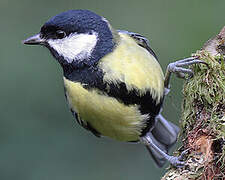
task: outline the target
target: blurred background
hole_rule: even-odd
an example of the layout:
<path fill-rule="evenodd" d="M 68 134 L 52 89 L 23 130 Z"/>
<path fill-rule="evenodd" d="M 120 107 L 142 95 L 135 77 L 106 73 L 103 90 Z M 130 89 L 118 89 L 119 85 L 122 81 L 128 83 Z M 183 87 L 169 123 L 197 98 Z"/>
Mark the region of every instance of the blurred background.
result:
<path fill-rule="evenodd" d="M 158 56 L 164 71 L 168 63 L 189 56 L 202 46 L 204 42 L 219 32 L 225 24 L 225 1 L 199 0 L 182 1 L 178 0 L 144 0 L 140 1 L 128 0 L 115 0 L 111 1 L 101 0 L 69 0 L 65 1 L 59 0 L 0 0 L 0 35 L 1 39 L 0 48 L 0 165 L 0 180 L 116 180 L 134 180 L 159 179 L 165 171 L 165 166 L 162 170 L 155 166 L 145 148 L 141 145 L 117 142 L 105 138 L 98 139 L 78 125 L 73 118 L 67 106 L 64 96 L 62 77 L 62 71 L 47 49 L 40 47 L 30 47 L 22 45 L 20 41 L 38 32 L 42 24 L 51 17 L 63 11 L 70 9 L 89 9 L 107 18 L 115 28 L 128 30 L 142 34 L 149 38 L 152 47 Z M 182 96 L 182 85 L 183 81 L 173 77 L 171 93 L 167 96 L 164 106 L 164 116 L 169 120 L 178 124 L 180 119 Z"/>

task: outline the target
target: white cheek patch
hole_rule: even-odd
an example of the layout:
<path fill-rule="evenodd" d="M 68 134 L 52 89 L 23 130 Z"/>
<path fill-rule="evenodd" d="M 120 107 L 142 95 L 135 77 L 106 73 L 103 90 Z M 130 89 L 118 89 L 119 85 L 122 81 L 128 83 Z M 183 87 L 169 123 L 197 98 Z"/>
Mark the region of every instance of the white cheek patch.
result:
<path fill-rule="evenodd" d="M 69 36 L 62 39 L 49 39 L 48 42 L 51 47 L 61 56 L 63 56 L 65 60 L 69 63 L 73 62 L 75 60 L 79 60 L 81 61 L 90 57 L 93 50 L 94 49 L 98 39 L 97 33 L 93 32 L 91 33 L 93 34 L 72 34 Z"/>

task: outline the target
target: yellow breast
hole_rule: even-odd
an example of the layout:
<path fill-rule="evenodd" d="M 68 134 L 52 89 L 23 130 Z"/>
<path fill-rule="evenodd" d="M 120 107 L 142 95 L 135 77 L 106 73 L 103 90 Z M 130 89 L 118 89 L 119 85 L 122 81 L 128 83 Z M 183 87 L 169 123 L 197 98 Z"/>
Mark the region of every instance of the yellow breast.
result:
<path fill-rule="evenodd" d="M 107 55 L 100 60 L 99 67 L 105 73 L 104 78 L 105 82 L 113 83 L 117 83 L 124 82 L 126 85 L 128 90 L 136 89 L 140 94 L 144 94 L 147 90 L 151 92 L 153 99 L 155 99 L 157 103 L 159 102 L 164 93 L 164 76 L 161 68 L 158 62 L 153 55 L 152 55 L 145 49 L 140 46 L 129 36 L 127 34 L 119 33 L 120 36 L 120 40 L 118 45 L 113 52 Z"/>
<path fill-rule="evenodd" d="M 141 129 L 145 127 L 144 123 L 148 116 L 146 115 L 141 115 L 136 105 L 129 106 L 125 106 L 125 105 L 117 101 L 116 99 L 103 94 L 100 94 L 97 90 L 93 90 L 89 91 L 83 88 L 82 84 L 75 82 L 70 81 L 64 77 L 64 82 L 66 90 L 67 98 L 70 106 L 74 111 L 78 113 L 82 120 L 88 122 L 94 128 L 104 136 L 107 136 L 114 139 L 122 141 L 137 141 L 141 133 Z"/>

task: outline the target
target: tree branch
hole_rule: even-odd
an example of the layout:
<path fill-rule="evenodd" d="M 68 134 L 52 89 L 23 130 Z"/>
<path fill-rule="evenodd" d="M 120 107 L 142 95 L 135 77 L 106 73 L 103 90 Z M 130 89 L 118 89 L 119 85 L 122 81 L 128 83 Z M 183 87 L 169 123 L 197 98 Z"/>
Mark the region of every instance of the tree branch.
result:
<path fill-rule="evenodd" d="M 194 77 L 185 82 L 183 89 L 184 98 L 183 102 L 182 123 L 181 121 L 183 140 L 183 144 L 179 151 L 189 149 L 189 153 L 187 158 L 185 167 L 178 169 L 171 167 L 161 180 L 198 180 L 225 179 L 225 25 L 220 33 L 215 37 L 206 42 L 201 50 L 192 55 L 196 56 L 207 63 L 208 65 L 201 64 L 192 66 L 194 73 Z"/>

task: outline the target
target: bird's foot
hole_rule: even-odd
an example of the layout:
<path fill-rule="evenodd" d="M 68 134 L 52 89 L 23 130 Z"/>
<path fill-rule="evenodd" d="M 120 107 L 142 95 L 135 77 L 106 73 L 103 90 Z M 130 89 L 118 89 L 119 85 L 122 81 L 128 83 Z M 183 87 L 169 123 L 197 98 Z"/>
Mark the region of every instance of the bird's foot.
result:
<path fill-rule="evenodd" d="M 176 156 L 170 156 L 168 160 L 172 166 L 179 168 L 180 168 L 184 167 L 186 163 L 185 162 L 184 160 L 186 155 L 188 154 L 189 150 L 188 148 L 187 150 L 183 151 L 180 156 L 174 157 Z"/>
<path fill-rule="evenodd" d="M 185 78 L 185 75 L 188 74 L 188 78 L 191 78 L 193 76 L 193 72 L 192 70 L 188 68 L 184 68 L 184 66 L 193 65 L 193 64 L 197 64 L 201 63 L 207 65 L 207 63 L 194 57 L 189 57 L 191 58 L 187 58 L 170 63 L 167 67 L 164 84 L 165 89 L 170 89 L 169 83 L 170 79 L 172 73 L 175 73 L 178 77 L 183 78 Z M 167 94 L 169 92 L 165 90 L 165 94 Z"/>
<path fill-rule="evenodd" d="M 188 58 L 180 60 L 177 61 L 169 64 L 167 68 L 167 70 L 171 73 L 175 73 L 178 77 L 183 78 L 185 77 L 185 74 L 189 74 L 188 75 L 190 79 L 193 75 L 193 71 L 192 70 L 188 68 L 184 68 L 184 66 L 188 66 L 189 65 L 202 63 L 203 64 L 207 64 L 207 63 L 201 60 L 197 59 L 193 57 L 189 57 L 191 58 Z"/>

